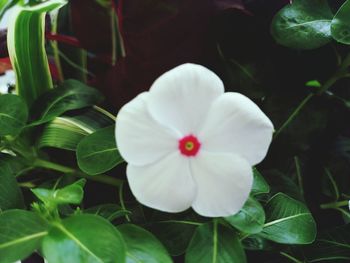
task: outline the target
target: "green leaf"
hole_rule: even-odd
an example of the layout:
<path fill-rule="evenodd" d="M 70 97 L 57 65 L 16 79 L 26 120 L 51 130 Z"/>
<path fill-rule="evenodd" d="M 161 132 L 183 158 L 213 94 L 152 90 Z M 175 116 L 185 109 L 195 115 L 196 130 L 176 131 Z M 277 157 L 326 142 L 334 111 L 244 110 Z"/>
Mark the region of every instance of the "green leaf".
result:
<path fill-rule="evenodd" d="M 32 189 L 31 190 L 38 198 L 48 206 L 50 207 L 58 205 L 67 204 L 80 204 L 83 198 L 84 192 L 83 188 L 86 182 L 85 178 L 80 180 L 72 184 L 60 189 L 54 190 L 42 188 L 38 188 Z"/>
<path fill-rule="evenodd" d="M 95 175 L 103 173 L 111 169 L 123 161 L 117 149 L 115 138 L 114 129 L 114 125 L 97 131 L 81 140 L 77 148 L 77 156 L 78 164 L 81 170 L 90 175 Z"/>
<path fill-rule="evenodd" d="M 75 215 L 55 224 L 50 230 L 48 235 L 43 239 L 42 249 L 44 257 L 50 262 L 60 263 L 73 262 L 96 262 L 100 263 L 109 262 L 116 262 L 121 263 L 125 262 L 126 252 L 124 241 L 118 230 L 110 223 L 106 220 L 98 216 L 85 214 L 78 215 Z"/>
<path fill-rule="evenodd" d="M 19 187 L 16 179 L 17 169 L 12 164 L 18 165 L 20 162 L 18 158 L 10 156 L 0 155 L 0 212 L 8 209 L 19 208 L 24 208 L 24 202 L 22 193 Z"/>
<path fill-rule="evenodd" d="M 250 197 L 245 204 L 241 210 L 236 214 L 225 218 L 225 220 L 242 232 L 252 234 L 258 233 L 262 231 L 265 220 L 265 213 L 263 208 L 259 202 L 253 198 Z"/>
<path fill-rule="evenodd" d="M 121 233 L 123 237 L 126 244 L 126 248 L 127 260 L 128 263 L 146 263 L 150 262 L 155 263 L 171 263 L 172 261 L 163 245 L 148 231 L 135 225 L 127 224 L 118 226 L 117 228 Z"/>
<path fill-rule="evenodd" d="M 24 6 L 18 5 L 12 10 L 11 19 L 8 28 L 7 40 L 9 53 L 13 67 L 16 73 L 16 88 L 20 96 L 24 99 L 28 106 L 31 106 L 34 101 L 43 93 L 53 87 L 52 81 L 45 49 L 45 18 L 46 12 L 51 11 L 64 5 L 67 1 L 59 0 L 52 0 L 33 6 Z"/>
<path fill-rule="evenodd" d="M 337 12 L 332 21 L 331 26 L 331 33 L 333 38 L 337 41 L 344 44 L 350 45 L 350 0 L 347 0 L 340 8 Z"/>
<path fill-rule="evenodd" d="M 298 49 L 314 49 L 322 46 L 331 41 L 331 23 L 333 16 L 326 0 L 294 0 L 292 4 L 286 6 L 277 13 L 272 21 L 271 30 L 272 35 L 278 43 L 287 47 Z"/>
<path fill-rule="evenodd" d="M 45 126 L 42 134 L 38 142 L 38 148 L 47 147 L 52 147 L 67 150 L 75 151 L 78 144 L 85 136 L 92 133 L 97 130 L 111 125 L 115 122 L 114 118 L 111 114 L 96 106 L 91 109 L 89 109 L 78 115 L 71 117 L 65 116 L 56 118 Z"/>
<path fill-rule="evenodd" d="M 263 230 L 260 234 L 263 237 L 278 243 L 289 244 L 308 244 L 314 242 L 316 235 L 316 224 L 308 208 L 302 203 L 282 193 L 278 193 L 269 200 L 265 208 L 266 216 L 266 223 Z"/>
<path fill-rule="evenodd" d="M 164 245 L 172 256 L 178 256 L 184 254 L 190 242 L 195 231 L 197 226 L 196 224 L 192 224 L 186 221 L 168 220 L 170 221 L 163 221 L 150 224 L 148 228 Z"/>
<path fill-rule="evenodd" d="M 59 116 L 65 112 L 71 110 L 79 109 L 90 106 L 94 105 L 102 100 L 102 96 L 98 90 L 90 87 L 81 82 L 74 80 L 67 80 L 58 87 L 43 94 L 36 102 L 33 107 L 33 114 L 36 120 L 30 124 L 32 126 L 41 124 L 52 120 L 56 117 Z"/>
<path fill-rule="evenodd" d="M 185 263 L 218 263 L 237 262 L 242 263 L 246 262 L 246 257 L 244 251 L 238 238 L 236 234 L 228 228 L 227 228 L 216 223 L 209 223 L 198 227 L 191 241 L 186 253 L 185 258 Z"/>
<path fill-rule="evenodd" d="M 260 194 L 268 193 L 270 192 L 270 188 L 268 184 L 264 178 L 259 171 L 255 168 L 253 168 L 253 173 L 254 179 L 252 189 L 250 194 L 254 196 Z"/>
<path fill-rule="evenodd" d="M 32 212 L 21 210 L 9 210 L 0 214 L 0 262 L 13 262 L 24 259 L 39 248 L 42 240 L 47 234 L 47 225 L 39 216 Z"/>
<path fill-rule="evenodd" d="M 0 136 L 10 135 L 14 136 L 19 134 L 22 129 L 25 125 L 28 115 L 28 111 L 26 105 L 20 97 L 15 95 L 10 94 L 0 95 Z"/>

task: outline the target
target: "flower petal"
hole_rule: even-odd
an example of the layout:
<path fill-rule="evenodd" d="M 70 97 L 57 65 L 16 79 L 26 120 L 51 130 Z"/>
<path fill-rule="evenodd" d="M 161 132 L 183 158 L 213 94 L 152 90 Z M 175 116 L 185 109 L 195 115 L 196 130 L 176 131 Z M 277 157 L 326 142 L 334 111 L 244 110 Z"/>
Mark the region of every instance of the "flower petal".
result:
<path fill-rule="evenodd" d="M 256 104 L 242 94 L 229 92 L 222 95 L 213 103 L 203 127 L 199 134 L 199 137 L 202 143 L 202 149 L 212 152 L 226 152 L 235 153 L 240 155 L 247 159 L 252 166 L 262 161 L 265 157 L 272 139 L 272 135 L 274 130 L 273 125 L 269 119 L 259 108 Z"/>
<path fill-rule="evenodd" d="M 158 78 L 153 84 L 150 90 L 150 99 L 146 102 L 152 116 L 161 123 L 172 128 L 176 128 L 184 135 L 188 135 L 192 133 L 196 133 L 203 122 L 210 106 L 212 102 L 224 92 L 224 87 L 222 82 L 218 76 L 208 69 L 202 66 L 193 64 L 183 64 L 167 72 Z"/>
<path fill-rule="evenodd" d="M 202 151 L 200 155 L 191 161 L 191 171 L 197 186 L 197 195 L 192 205 L 193 209 L 200 215 L 210 217 L 217 217 L 233 215 L 241 209 L 249 196 L 253 181 L 253 175 L 252 168 L 246 160 L 237 155 L 221 153 L 211 153 Z"/>
<path fill-rule="evenodd" d="M 127 177 L 132 192 L 138 201 L 146 206 L 166 212 L 180 212 L 188 209 L 191 205 L 196 194 L 196 186 L 191 176 L 189 164 L 189 159 L 181 156 L 179 152 L 175 152 L 152 164 L 145 166 L 140 166 L 128 165 L 127 170 Z"/>
<path fill-rule="evenodd" d="M 178 136 L 175 131 L 173 131 L 155 121 L 148 112 L 145 103 L 149 96 L 148 92 L 144 92 L 125 105 L 119 112 L 116 119 L 116 138 L 118 150 L 123 158 L 129 163 L 136 165 L 145 165 L 153 162 L 163 157 L 173 151 L 177 151 L 178 145 Z"/>

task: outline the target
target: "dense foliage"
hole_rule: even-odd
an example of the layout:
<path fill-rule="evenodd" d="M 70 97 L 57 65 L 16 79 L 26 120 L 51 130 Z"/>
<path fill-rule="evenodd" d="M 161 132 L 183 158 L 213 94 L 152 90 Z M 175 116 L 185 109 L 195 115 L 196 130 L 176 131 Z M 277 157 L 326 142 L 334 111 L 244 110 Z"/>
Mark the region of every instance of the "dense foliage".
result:
<path fill-rule="evenodd" d="M 13 262 L 38 254 L 50 262 L 184 262 L 188 263 L 209 262 L 302 262 L 348 262 L 350 258 L 350 215 L 348 204 L 350 197 L 350 71 L 350 1 L 304 0 L 284 1 L 232 0 L 142 1 L 64 0 L 36 1 L 0 1 L 0 17 L 11 11 L 7 35 L 8 50 L 2 50 L 2 56 L 9 56 L 16 74 L 16 93 L 0 95 L 0 262 Z M 264 162 L 254 168 L 254 184 L 249 198 L 240 212 L 229 217 L 212 219 L 199 216 L 191 210 L 177 214 L 163 213 L 140 205 L 131 194 L 125 175 L 125 164 L 118 151 L 114 136 L 115 116 L 120 107 L 140 92 L 148 89 L 153 80 L 166 70 L 185 62 L 195 62 L 213 69 L 223 80 L 227 90 L 239 92 L 254 100 L 272 121 L 276 129 L 270 150 Z"/>

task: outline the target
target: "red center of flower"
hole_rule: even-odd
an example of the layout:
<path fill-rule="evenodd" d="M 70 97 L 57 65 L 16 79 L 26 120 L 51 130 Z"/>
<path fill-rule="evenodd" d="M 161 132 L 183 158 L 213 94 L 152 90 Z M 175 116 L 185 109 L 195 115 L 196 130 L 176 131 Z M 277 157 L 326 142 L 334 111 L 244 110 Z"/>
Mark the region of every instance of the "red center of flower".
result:
<path fill-rule="evenodd" d="M 200 148 L 201 144 L 200 143 L 196 137 L 192 135 L 188 135 L 179 140 L 179 149 L 182 154 L 189 157 L 191 156 L 195 156 L 198 152 Z"/>

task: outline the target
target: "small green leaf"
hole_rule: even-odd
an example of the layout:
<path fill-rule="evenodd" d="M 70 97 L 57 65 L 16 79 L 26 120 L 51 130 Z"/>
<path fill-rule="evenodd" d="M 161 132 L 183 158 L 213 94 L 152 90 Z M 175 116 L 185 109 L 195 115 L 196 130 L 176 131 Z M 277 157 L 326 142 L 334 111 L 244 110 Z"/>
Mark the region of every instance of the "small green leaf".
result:
<path fill-rule="evenodd" d="M 246 257 L 244 251 L 238 238 L 236 234 L 228 228 L 217 224 L 207 223 L 197 228 L 195 233 L 187 250 L 185 257 L 185 262 L 188 263 L 214 263 L 212 262 L 218 263 L 237 262 L 242 263 L 246 263 Z"/>
<path fill-rule="evenodd" d="M 292 198 L 282 193 L 278 193 L 269 200 L 265 208 L 266 216 L 266 223 L 263 230 L 259 235 L 274 242 L 286 244 L 308 244 L 314 242 L 316 235 L 316 224 L 309 210 L 303 203 Z"/>
<path fill-rule="evenodd" d="M 20 97 L 15 95 L 10 94 L 0 95 L 0 136 L 10 135 L 14 136 L 19 134 L 22 129 L 25 125 L 26 121 L 27 121 L 28 113 L 26 105 Z"/>
<path fill-rule="evenodd" d="M 127 262 L 130 263 L 146 263 L 150 262 L 155 263 L 171 263 L 172 261 L 163 245 L 148 231 L 139 227 L 135 225 L 128 224 L 118 226 L 117 228 L 121 233 L 123 237 L 126 244 Z"/>
<path fill-rule="evenodd" d="M 331 29 L 332 37 L 337 41 L 344 44 L 350 45 L 350 0 L 347 0 L 340 8 L 337 12 L 332 21 L 331 25 Z"/>
<path fill-rule="evenodd" d="M 270 189 L 269 185 L 259 171 L 255 168 L 253 168 L 253 173 L 254 179 L 252 188 L 251 193 L 251 195 L 256 196 L 254 195 L 269 193 Z"/>
<path fill-rule="evenodd" d="M 101 129 L 90 135 L 81 140 L 77 148 L 77 156 L 78 164 L 81 170 L 90 175 L 95 175 L 103 173 L 115 167 L 115 166 L 120 163 L 124 161 L 119 154 L 116 144 L 114 130 L 114 125 L 106 128 Z"/>
<path fill-rule="evenodd" d="M 294 0 L 292 4 L 286 6 L 277 13 L 272 21 L 271 30 L 272 35 L 278 43 L 287 47 L 298 49 L 315 49 L 328 43 L 331 39 L 331 23 L 333 16 L 326 0 Z"/>
<path fill-rule="evenodd" d="M 35 213 L 23 210 L 9 210 L 0 214 L 0 262 L 13 262 L 24 259 L 38 249 L 42 240 L 47 234 L 47 224 L 37 215 Z"/>
<path fill-rule="evenodd" d="M 252 234 L 258 233 L 262 231 L 265 220 L 265 213 L 263 208 L 259 202 L 253 198 L 249 198 L 239 213 L 225 218 L 225 220 L 242 232 Z"/>
<path fill-rule="evenodd" d="M 317 80 L 311 80 L 307 82 L 306 81 L 305 86 L 309 87 L 320 88 L 322 86 L 320 82 Z"/>
<path fill-rule="evenodd" d="M 97 89 L 89 87 L 82 83 L 78 81 L 74 80 L 67 80 L 58 87 L 43 94 L 34 104 L 32 111 L 33 115 L 36 119 L 29 125 L 38 125 L 52 120 L 56 117 L 59 116 L 65 112 L 71 110 L 79 109 L 90 106 L 94 105 L 102 100 L 102 96 Z"/>
<path fill-rule="evenodd" d="M 60 189 L 54 190 L 42 188 L 31 189 L 32 192 L 43 202 L 48 206 L 50 207 L 58 205 L 67 204 L 80 204 L 83 198 L 84 193 L 83 188 L 86 182 L 85 178 L 80 180 L 72 184 Z"/>
<path fill-rule="evenodd" d="M 84 214 L 75 215 L 55 224 L 50 230 L 48 235 L 43 239 L 42 249 L 44 257 L 50 262 L 60 263 L 75 262 L 98 262 L 96 263 L 112 262 L 125 263 L 126 251 L 124 242 L 119 232 L 111 223 L 99 216 Z"/>

